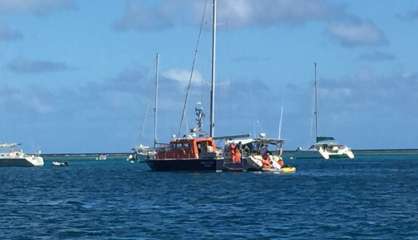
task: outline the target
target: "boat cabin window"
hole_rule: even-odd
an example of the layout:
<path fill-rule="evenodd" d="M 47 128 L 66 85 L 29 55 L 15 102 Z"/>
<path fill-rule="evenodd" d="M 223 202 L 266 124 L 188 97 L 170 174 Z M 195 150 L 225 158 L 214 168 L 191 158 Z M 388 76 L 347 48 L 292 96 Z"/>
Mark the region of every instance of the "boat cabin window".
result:
<path fill-rule="evenodd" d="M 191 146 L 190 143 L 176 143 L 175 145 L 174 143 L 174 148 L 180 150 L 190 150 Z"/>
<path fill-rule="evenodd" d="M 198 152 L 199 154 L 203 153 L 207 153 L 208 151 L 208 146 L 207 142 L 198 142 L 197 144 Z"/>
<path fill-rule="evenodd" d="M 213 142 L 207 141 L 199 141 L 201 142 L 197 142 L 197 146 L 198 152 L 199 154 L 204 153 L 202 154 L 207 153 L 214 152 L 214 149 Z"/>

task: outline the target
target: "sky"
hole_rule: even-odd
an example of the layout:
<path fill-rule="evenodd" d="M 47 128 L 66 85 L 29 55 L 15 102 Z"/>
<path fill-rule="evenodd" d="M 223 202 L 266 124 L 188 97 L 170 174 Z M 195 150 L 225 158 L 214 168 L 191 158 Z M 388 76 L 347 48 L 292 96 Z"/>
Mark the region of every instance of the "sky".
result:
<path fill-rule="evenodd" d="M 211 0 L 205 0 L 11 0 L 0 0 L 0 142 L 21 142 L 26 151 L 61 152 L 126 152 L 139 143 L 150 144 L 153 140 L 153 110 L 155 59 L 156 52 L 160 54 L 160 76 L 158 138 L 160 142 L 168 142 L 173 134 L 183 134 L 194 125 L 194 106 L 201 101 L 206 113 L 206 130 L 209 117 L 209 95 L 211 72 Z M 318 63 L 319 103 L 319 135 L 334 136 L 338 141 L 356 149 L 379 148 L 418 148 L 418 135 L 415 130 L 418 122 L 418 53 L 418 2 L 414 0 L 393 1 L 311 0 L 218 0 L 217 79 L 216 92 L 215 135 L 256 134 L 263 132 L 272 137 L 278 137 L 281 107 L 284 109 L 282 136 L 286 141 L 285 149 L 307 148 L 313 143 L 314 61 Z M 190 97 L 187 106 L 187 122 L 180 127 L 181 112 L 191 71 L 194 53 L 197 48 L 197 57 Z M 196 49 L 200 26 L 203 30 Z"/>

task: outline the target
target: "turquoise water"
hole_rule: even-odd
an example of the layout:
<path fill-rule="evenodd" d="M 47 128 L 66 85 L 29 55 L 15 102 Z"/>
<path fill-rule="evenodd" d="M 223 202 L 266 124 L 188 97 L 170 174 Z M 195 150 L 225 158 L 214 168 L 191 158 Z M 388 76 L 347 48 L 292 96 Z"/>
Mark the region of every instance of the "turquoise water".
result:
<path fill-rule="evenodd" d="M 131 164 L 123 160 L 97 161 L 70 161 L 69 168 L 54 168 L 48 160 L 45 168 L 0 168 L 0 239 L 237 239 L 418 239 L 418 156 L 374 156 L 351 160 L 326 161 L 314 159 L 295 160 L 289 163 L 298 166 L 297 174 L 285 175 L 266 173 L 173 173 L 150 172 L 144 164 Z"/>

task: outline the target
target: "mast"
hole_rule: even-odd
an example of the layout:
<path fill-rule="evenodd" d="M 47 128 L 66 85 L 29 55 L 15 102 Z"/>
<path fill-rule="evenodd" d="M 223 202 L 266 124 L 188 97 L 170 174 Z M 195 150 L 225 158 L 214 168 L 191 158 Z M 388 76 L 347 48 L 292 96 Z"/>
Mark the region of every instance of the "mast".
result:
<path fill-rule="evenodd" d="M 156 56 L 155 61 L 156 59 L 155 72 L 155 90 L 154 109 L 154 148 L 155 148 L 158 142 L 157 135 L 157 127 L 158 113 L 157 108 L 158 110 L 158 98 L 159 80 L 159 53 L 157 53 Z"/>
<path fill-rule="evenodd" d="M 317 142 L 318 134 L 318 90 L 317 73 L 317 64 L 318 63 L 314 62 L 314 66 L 315 74 L 314 72 L 315 80 L 314 84 L 315 86 L 315 108 L 314 112 L 315 118 L 315 142 Z"/>
<path fill-rule="evenodd" d="M 213 0 L 213 16 L 212 37 L 212 71 L 211 86 L 210 107 L 210 137 L 214 137 L 215 119 L 215 95 L 216 65 L 216 15 L 217 17 L 216 10 L 216 0 Z"/>

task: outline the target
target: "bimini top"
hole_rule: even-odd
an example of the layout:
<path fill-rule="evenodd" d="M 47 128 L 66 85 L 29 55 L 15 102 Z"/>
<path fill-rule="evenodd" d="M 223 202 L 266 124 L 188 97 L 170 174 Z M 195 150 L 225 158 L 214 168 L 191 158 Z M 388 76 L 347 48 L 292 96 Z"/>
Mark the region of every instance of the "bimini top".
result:
<path fill-rule="evenodd" d="M 327 142 L 331 143 L 335 143 L 336 141 L 334 137 L 317 137 L 316 142 L 318 143 L 322 142 L 321 143 Z"/>
<path fill-rule="evenodd" d="M 15 148 L 21 145 L 18 143 L 2 143 L 4 144 L 0 144 L 0 148 Z"/>
<path fill-rule="evenodd" d="M 284 140 L 280 139 L 266 138 L 248 138 L 244 139 L 239 139 L 227 140 L 226 143 L 229 144 L 233 143 L 236 144 L 240 143 L 244 145 L 246 144 L 253 143 L 271 144 L 276 145 L 280 145 L 284 143 Z"/>

